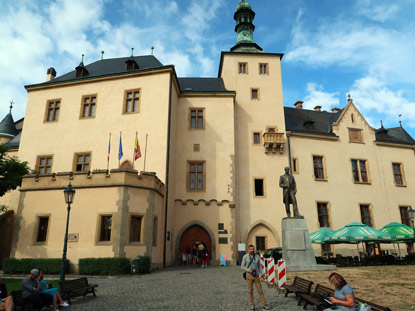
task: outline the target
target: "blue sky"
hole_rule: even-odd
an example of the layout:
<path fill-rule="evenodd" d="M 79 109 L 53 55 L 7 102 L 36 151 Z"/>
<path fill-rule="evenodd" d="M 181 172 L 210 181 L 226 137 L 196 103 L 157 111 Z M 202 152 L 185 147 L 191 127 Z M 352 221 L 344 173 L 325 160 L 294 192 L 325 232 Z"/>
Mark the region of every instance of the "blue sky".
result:
<path fill-rule="evenodd" d="M 233 16 L 238 1 L 222 0 L 151 0 L 60 0 L 54 1 L 0 0 L 0 120 L 8 112 L 10 99 L 16 103 L 12 114 L 16 120 L 24 116 L 27 97 L 24 85 L 44 82 L 47 68 L 54 66 L 59 76 L 72 70 L 78 65 L 84 52 L 86 65 L 99 59 L 103 49 L 107 58 L 130 56 L 131 46 L 135 49 L 135 55 L 146 55 L 151 53 L 151 46 L 155 47 L 154 54 L 164 64 L 175 64 L 178 76 L 217 76 L 220 51 L 228 51 L 236 43 L 235 22 Z M 328 111 L 333 107 L 345 107 L 348 92 L 362 113 L 373 127 L 378 128 L 382 119 L 386 127 L 398 126 L 400 113 L 404 128 L 414 137 L 415 133 L 415 18 L 415 0 L 251 0 L 252 7 L 256 14 L 254 39 L 267 52 L 284 53 L 282 68 L 284 106 L 292 106 L 295 101 L 303 100 L 307 109 L 319 105 Z"/>

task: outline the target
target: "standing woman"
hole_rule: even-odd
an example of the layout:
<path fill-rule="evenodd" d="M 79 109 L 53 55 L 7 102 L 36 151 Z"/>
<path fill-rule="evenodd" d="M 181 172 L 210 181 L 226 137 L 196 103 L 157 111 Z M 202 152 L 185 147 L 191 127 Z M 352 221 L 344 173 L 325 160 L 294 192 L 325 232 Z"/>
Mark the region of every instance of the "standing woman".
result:
<path fill-rule="evenodd" d="M 336 309 L 329 308 L 324 311 L 337 310 L 352 311 L 356 310 L 354 292 L 352 288 L 340 274 L 336 273 L 332 273 L 329 277 L 330 283 L 335 286 L 335 290 L 334 297 L 329 297 L 330 300 L 334 305 Z"/>

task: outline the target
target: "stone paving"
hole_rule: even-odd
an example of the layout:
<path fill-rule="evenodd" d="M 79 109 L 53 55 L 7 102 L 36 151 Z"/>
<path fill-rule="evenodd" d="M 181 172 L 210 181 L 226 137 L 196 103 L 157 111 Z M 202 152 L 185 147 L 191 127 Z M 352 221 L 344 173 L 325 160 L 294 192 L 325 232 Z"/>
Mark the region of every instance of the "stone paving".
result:
<path fill-rule="evenodd" d="M 201 311 L 206 310 L 249 310 L 249 301 L 246 282 L 242 277 L 242 271 L 239 266 L 229 266 L 227 267 L 218 267 L 196 268 L 190 267 L 170 268 L 154 272 L 148 275 L 117 277 L 88 277 L 90 283 L 99 285 L 96 298 L 91 295 L 73 300 L 73 304 L 64 310 L 70 311 L 105 310 L 193 310 Z M 297 306 L 297 300 L 292 298 L 284 298 L 284 294 L 278 294 L 276 288 L 269 287 L 263 283 L 263 290 L 268 304 L 273 310 L 290 311 L 298 311 L 303 309 Z M 256 310 L 262 310 L 258 296 L 254 288 Z"/>

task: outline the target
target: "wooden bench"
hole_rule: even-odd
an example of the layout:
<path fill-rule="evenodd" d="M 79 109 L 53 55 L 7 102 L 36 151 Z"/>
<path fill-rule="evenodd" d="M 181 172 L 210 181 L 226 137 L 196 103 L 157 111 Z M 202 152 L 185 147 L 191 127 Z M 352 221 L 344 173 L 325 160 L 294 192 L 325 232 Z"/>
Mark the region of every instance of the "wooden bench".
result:
<path fill-rule="evenodd" d="M 381 306 L 372 302 L 356 297 L 355 298 L 356 303 L 360 302 L 361 304 L 366 303 L 366 304 L 371 306 L 372 307 L 372 311 L 390 311 L 392 310 L 388 307 Z"/>
<path fill-rule="evenodd" d="M 14 290 L 16 291 L 12 291 L 11 294 L 13 301 L 14 307 L 15 305 L 15 310 L 19 310 L 24 311 L 28 310 L 32 311 L 32 303 L 27 301 L 24 301 L 21 290 Z"/>
<path fill-rule="evenodd" d="M 77 279 L 64 281 L 59 282 L 62 299 L 67 300 L 70 305 L 71 301 L 71 297 L 72 298 L 80 296 L 85 296 L 88 294 L 93 294 L 94 297 L 96 297 L 95 288 L 99 286 L 97 285 L 89 285 L 86 277 L 85 277 Z"/>
<path fill-rule="evenodd" d="M 302 278 L 297 276 L 296 276 L 294 280 L 293 284 L 284 286 L 284 287 L 286 291 L 285 296 L 286 298 L 289 293 L 295 293 L 295 294 L 298 298 L 300 294 L 310 294 L 311 288 L 313 284 L 313 282 Z"/>
<path fill-rule="evenodd" d="M 303 308 L 303 309 L 307 309 L 307 305 L 311 304 L 316 306 L 318 310 L 323 310 L 327 307 L 323 300 L 329 293 L 332 297 L 334 294 L 334 289 L 324 286 L 320 284 L 317 284 L 313 293 L 311 294 L 299 294 L 300 298 L 299 304 L 297 305 L 300 305 L 303 300 L 305 300 L 305 304 Z"/>

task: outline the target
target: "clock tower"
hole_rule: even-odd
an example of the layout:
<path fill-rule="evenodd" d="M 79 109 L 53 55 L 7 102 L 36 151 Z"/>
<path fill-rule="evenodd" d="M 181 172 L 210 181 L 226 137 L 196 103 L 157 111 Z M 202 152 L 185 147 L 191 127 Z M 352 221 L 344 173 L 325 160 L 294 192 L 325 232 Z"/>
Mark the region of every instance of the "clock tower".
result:
<path fill-rule="evenodd" d="M 237 6 L 236 11 L 234 14 L 234 18 L 236 21 L 235 32 L 237 32 L 237 42 L 235 46 L 231 48 L 231 51 L 240 52 L 261 52 L 262 48 L 256 44 L 253 38 L 253 34 L 255 27 L 253 24 L 253 20 L 255 17 L 255 12 L 253 11 L 250 3 L 244 0 L 242 0 Z"/>

